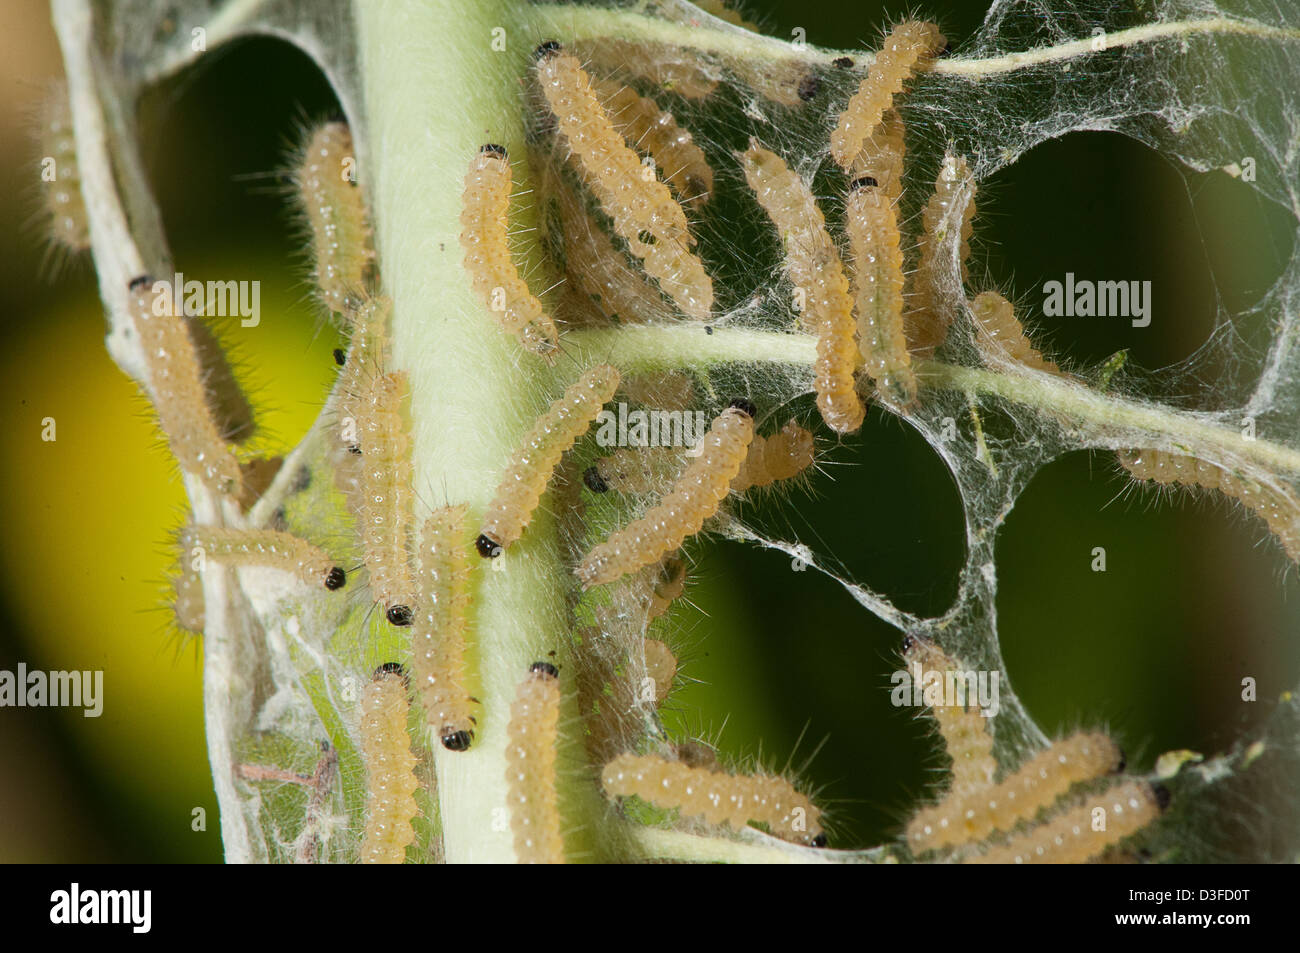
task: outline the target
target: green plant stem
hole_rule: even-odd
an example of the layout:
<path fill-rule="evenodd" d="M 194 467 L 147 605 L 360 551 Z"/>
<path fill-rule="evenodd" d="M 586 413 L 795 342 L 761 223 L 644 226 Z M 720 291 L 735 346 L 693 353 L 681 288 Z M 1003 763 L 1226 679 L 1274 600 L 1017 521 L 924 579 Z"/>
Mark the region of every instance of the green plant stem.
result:
<path fill-rule="evenodd" d="M 464 175 L 483 142 L 504 144 L 513 156 L 524 156 L 522 103 L 517 78 L 525 73 L 528 48 L 512 36 L 505 52 L 492 51 L 492 28 L 520 23 L 519 0 L 427 0 L 423 2 L 381 3 L 358 0 L 356 7 L 370 166 L 361 165 L 361 179 L 370 191 L 384 287 L 393 300 L 393 366 L 409 374 L 415 489 L 428 506 L 469 502 L 472 520 L 480 517 L 493 494 L 504 465 L 549 391 L 553 372 L 503 332 L 471 290 L 458 240 Z M 445 852 L 448 862 L 513 862 L 514 856 L 506 789 L 506 726 L 516 689 L 533 661 L 556 659 L 564 673 L 568 641 L 564 578 L 553 522 L 540 512 L 523 540 L 475 574 L 473 644 L 479 682 L 474 693 L 481 703 L 474 746 L 461 754 L 434 745 Z M 558 756 L 567 844 L 573 854 L 595 860 L 610 842 L 598 829 L 609 812 L 589 778 L 578 732 L 566 732 Z M 578 722 L 574 692 L 567 691 L 563 723 Z M 515 191 L 528 190 L 526 163 L 515 163 Z"/>
<path fill-rule="evenodd" d="M 1133 444 L 1113 439 L 1137 431 L 1150 435 L 1152 446 L 1178 445 L 1195 455 L 1227 455 L 1280 472 L 1300 474 L 1300 451 L 1262 438 L 1248 439 L 1242 433 L 1191 414 L 1098 392 L 1070 379 L 1044 374 L 990 370 L 926 361 L 916 364 L 922 385 L 999 397 L 1043 413 L 1063 416 L 1100 436 L 1112 434 L 1112 446 Z M 683 324 L 664 327 L 569 332 L 565 346 L 588 361 L 607 360 L 626 370 L 677 367 L 705 368 L 722 363 L 747 362 L 810 365 L 815 358 L 815 338 L 805 334 L 716 327 L 710 335 L 697 325 Z"/>

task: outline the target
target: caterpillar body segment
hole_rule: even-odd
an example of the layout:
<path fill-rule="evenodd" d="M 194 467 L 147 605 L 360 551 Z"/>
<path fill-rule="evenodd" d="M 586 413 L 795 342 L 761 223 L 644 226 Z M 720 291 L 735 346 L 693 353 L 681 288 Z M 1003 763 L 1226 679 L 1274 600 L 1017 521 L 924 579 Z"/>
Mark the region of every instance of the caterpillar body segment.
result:
<path fill-rule="evenodd" d="M 991 719 L 985 717 L 979 708 L 968 699 L 966 705 L 932 705 L 930 710 L 952 763 L 952 783 L 947 796 L 963 796 L 974 791 L 992 786 L 998 766 L 993 754 L 993 735 L 989 728 Z M 961 671 L 955 661 L 933 644 L 910 636 L 904 643 L 904 659 L 910 665 L 919 662 L 922 672 L 935 671 L 941 675 Z"/>
<path fill-rule="evenodd" d="M 641 96 L 630 87 L 605 80 L 593 79 L 593 89 L 602 100 L 614 126 L 626 141 L 637 151 L 648 153 L 663 176 L 663 180 L 677 195 L 681 201 L 706 201 L 713 189 L 713 171 L 703 151 L 694 141 L 690 133 L 678 125 L 672 114 L 663 109 L 652 99 Z"/>
<path fill-rule="evenodd" d="M 954 243 L 963 283 L 967 277 L 967 261 L 975 211 L 975 182 L 964 157 L 946 155 L 936 179 L 935 189 L 922 214 L 922 234 L 918 241 L 920 251 L 906 323 L 909 347 L 914 356 L 928 357 L 946 340 L 952 312 L 942 286 L 946 279 L 942 260 L 950 255 Z"/>
<path fill-rule="evenodd" d="M 234 566 L 263 566 L 291 573 L 306 585 L 331 590 L 341 589 L 346 584 L 346 573 L 323 551 L 305 540 L 286 532 L 266 529 L 246 530 L 204 526 L 187 528 L 181 535 L 181 545 L 192 558 L 201 556 Z"/>
<path fill-rule="evenodd" d="M 644 268 L 684 313 L 700 321 L 709 318 L 713 303 L 713 285 L 699 258 L 689 250 L 695 243 L 682 208 L 653 170 L 644 166 L 610 120 L 577 59 L 554 44 L 539 46 L 538 82 L 555 118 L 560 132 L 577 161 L 583 176 L 633 255 L 642 260 Z"/>
<path fill-rule="evenodd" d="M 67 82 L 59 82 L 51 86 L 41 107 L 38 144 L 41 160 L 40 174 L 46 215 L 50 230 L 50 240 L 55 247 L 75 255 L 90 249 L 89 223 L 82 190 Z"/>
<path fill-rule="evenodd" d="M 560 692 L 557 669 L 548 663 L 538 661 L 518 687 L 508 723 L 506 753 L 508 798 L 516 856 L 520 863 L 560 864 L 565 862 L 556 787 L 556 749 L 560 701 Z"/>
<path fill-rule="evenodd" d="M 839 119 L 830 139 L 830 153 L 835 162 L 845 169 L 849 169 L 868 138 L 876 132 L 884 113 L 892 107 L 895 95 L 901 92 L 906 81 L 930 59 L 942 52 L 947 41 L 934 24 L 917 21 L 907 21 L 897 25 L 885 39 L 872 65 Z"/>
<path fill-rule="evenodd" d="M 813 846 L 824 846 L 826 841 L 821 822 L 821 812 L 812 801 L 783 778 L 772 775 L 743 776 L 691 765 L 656 755 L 622 754 L 607 764 L 602 773 L 602 786 L 610 798 L 636 796 L 661 809 L 677 809 L 683 817 L 698 818 L 711 825 L 725 825 L 740 831 L 752 821 L 765 824 L 773 835 L 786 840 Z"/>
<path fill-rule="evenodd" d="M 521 536 L 564 453 L 585 433 L 603 407 L 615 394 L 620 379 L 618 371 L 610 365 L 597 365 L 584 373 L 535 423 L 522 444 L 507 465 L 506 472 L 486 513 L 477 545 L 480 554 L 487 558 L 497 556 Z"/>
<path fill-rule="evenodd" d="M 309 225 L 313 267 L 312 277 L 322 303 L 335 313 L 349 314 L 364 296 L 375 257 L 362 189 L 354 180 L 355 156 L 350 128 L 345 122 L 334 121 L 322 124 L 313 131 L 304 146 L 292 178 Z"/>
<path fill-rule="evenodd" d="M 412 822 L 419 810 L 414 796 L 420 786 L 414 770 L 418 761 L 412 751 L 407 727 L 409 710 L 406 682 L 399 665 L 392 664 L 381 667 L 363 692 L 362 703 L 361 744 L 367 774 L 366 825 L 360 860 L 368 864 L 399 864 L 404 862 L 406 849 L 416 839 Z"/>
<path fill-rule="evenodd" d="M 666 554 L 679 548 L 686 539 L 699 532 L 706 520 L 715 514 L 739 471 L 753 437 L 753 418 L 746 409 L 731 407 L 716 418 L 700 446 L 700 454 L 686 467 L 663 500 L 640 518 L 592 549 L 575 570 L 584 589 L 609 582 L 659 560 Z"/>
<path fill-rule="evenodd" d="M 865 177 L 855 181 L 846 202 L 846 228 L 852 253 L 856 295 L 858 343 L 866 371 L 889 402 L 902 409 L 912 405 L 916 399 L 917 382 L 908 350 L 903 317 L 905 284 L 900 233 L 893 203 L 873 178 Z"/>
<path fill-rule="evenodd" d="M 412 631 L 413 673 L 428 724 L 446 749 L 463 752 L 472 744 L 475 733 L 474 703 L 467 688 L 466 655 L 471 576 L 467 506 L 440 507 L 424 523 L 420 539 L 417 607 Z"/>
<path fill-rule="evenodd" d="M 884 113 L 881 124 L 873 135 L 868 137 L 861 151 L 854 160 L 849 171 L 849 182 L 855 182 L 865 177 L 874 178 L 881 193 L 897 206 L 903 191 L 904 160 L 906 155 L 904 122 L 896 109 L 890 109 Z"/>
<path fill-rule="evenodd" d="M 818 338 L 814 375 L 818 407 L 826 423 L 840 433 L 854 433 L 862 424 L 866 411 L 854 385 L 854 373 L 859 360 L 852 300 L 838 251 L 825 225 L 825 219 L 806 183 L 777 155 L 752 141 L 749 149 L 741 156 L 745 177 L 756 198 L 778 230 L 785 253 L 785 271 L 805 304 L 801 324 Z"/>
<path fill-rule="evenodd" d="M 408 389 L 406 372 L 394 372 L 373 377 L 365 399 L 358 406 L 358 433 L 362 455 L 362 502 L 358 517 L 361 529 L 365 564 L 369 572 L 371 592 L 383 607 L 386 619 L 396 626 L 409 626 L 412 621 L 416 587 L 411 564 L 414 502 L 410 440 L 403 414 L 403 405 Z"/>
<path fill-rule="evenodd" d="M 1015 314 L 1012 304 L 996 292 L 988 291 L 979 293 L 971 303 L 971 311 L 975 325 L 977 346 L 987 362 L 1002 357 L 1022 366 L 1060 376 L 1062 372 L 1055 363 L 1045 358 L 1032 344 Z"/>
<path fill-rule="evenodd" d="M 471 162 L 465 181 L 460 236 L 465 266 L 477 294 L 507 332 L 517 337 L 528 350 L 543 356 L 550 356 L 558 346 L 558 333 L 555 323 L 519 273 L 511 255 L 508 236 L 512 173 L 509 157 L 503 147 L 491 144 L 483 146 Z"/>
<path fill-rule="evenodd" d="M 740 469 L 730 486 L 733 493 L 742 493 L 750 489 L 769 486 L 777 482 L 791 479 L 806 471 L 814 463 L 815 449 L 812 433 L 791 419 L 779 432 L 770 436 L 756 436 L 751 443 Z"/>

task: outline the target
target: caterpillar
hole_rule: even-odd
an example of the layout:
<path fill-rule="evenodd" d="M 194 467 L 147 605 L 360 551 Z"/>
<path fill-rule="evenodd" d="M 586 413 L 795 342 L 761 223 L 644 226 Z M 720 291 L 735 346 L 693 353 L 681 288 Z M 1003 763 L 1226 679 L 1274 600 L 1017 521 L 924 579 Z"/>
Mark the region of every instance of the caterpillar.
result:
<path fill-rule="evenodd" d="M 747 182 L 780 234 L 785 254 L 785 270 L 790 281 L 804 297 L 803 327 L 818 337 L 817 356 L 814 369 L 817 404 L 826 423 L 840 433 L 852 433 L 862 425 L 865 410 L 854 386 L 853 376 L 858 360 L 852 301 L 837 249 L 827 230 L 822 213 L 806 183 L 776 154 L 759 146 L 751 139 L 750 147 L 741 157 Z"/>
<path fill-rule="evenodd" d="M 798 476 L 814 463 L 814 440 L 811 432 L 791 420 L 777 433 L 767 437 L 755 436 L 739 471 L 731 484 L 731 493 L 741 493 L 753 488 L 760 488 Z"/>
<path fill-rule="evenodd" d="M 41 159 L 41 178 L 45 207 L 44 211 L 49 221 L 50 239 L 55 246 L 73 254 L 90 250 L 89 224 L 81 188 L 81 184 L 67 83 L 59 82 L 51 87 L 41 108 L 38 143 Z"/>
<path fill-rule="evenodd" d="M 130 283 L 130 315 L 141 342 L 156 411 L 172 452 L 183 469 L 197 475 L 210 490 L 238 497 L 240 482 L 239 464 L 229 449 L 209 405 L 203 382 L 204 372 L 197 349 L 170 291 L 158 292 L 151 277 L 139 276 Z"/>
<path fill-rule="evenodd" d="M 905 151 L 905 126 L 897 109 L 889 109 L 883 114 L 880 126 L 868 139 L 854 161 L 849 171 L 851 182 L 866 176 L 875 179 L 882 194 L 896 206 L 902 194 Z"/>
<path fill-rule="evenodd" d="M 646 639 L 644 643 L 644 652 L 646 675 L 653 681 L 656 704 L 662 704 L 672 689 L 678 666 L 677 658 L 668 646 L 660 640 Z"/>
<path fill-rule="evenodd" d="M 418 614 L 412 633 L 413 667 L 417 689 L 421 696 L 428 723 L 445 748 L 454 751 L 464 751 L 471 745 L 474 735 L 473 701 L 466 690 L 465 653 L 471 570 L 467 547 L 467 507 L 463 505 L 439 508 L 425 521 L 421 536 Z"/>
<path fill-rule="evenodd" d="M 581 172 L 631 252 L 642 260 L 644 268 L 687 315 L 700 320 L 708 319 L 713 303 L 713 285 L 699 258 L 688 249 L 695 243 L 683 210 L 673 198 L 667 186 L 654 175 L 647 176 L 638 157 L 614 127 L 591 86 L 591 80 L 574 56 L 563 51 L 557 43 L 547 42 L 538 47 L 538 81 L 563 136 L 578 161 Z"/>
<path fill-rule="evenodd" d="M 370 575 L 370 588 L 377 601 L 383 605 L 386 619 L 395 626 L 410 626 L 413 617 L 412 606 L 415 587 L 410 563 L 412 520 L 412 478 L 409 438 L 402 415 L 402 402 L 407 389 L 406 372 L 394 372 L 374 377 L 363 401 L 359 403 L 357 426 L 362 454 L 362 507 L 359 515 L 365 563 Z"/>
<path fill-rule="evenodd" d="M 874 177 L 865 176 L 853 181 L 846 203 L 845 228 L 849 239 L 856 290 L 857 326 L 860 352 L 867 372 L 887 400 L 901 408 L 911 405 L 916 399 L 917 383 L 908 351 L 903 319 L 904 291 L 903 257 L 895 208 Z"/>
<path fill-rule="evenodd" d="M 905 21 L 895 26 L 884 42 L 866 76 L 840 116 L 830 138 L 830 154 L 841 168 L 848 169 L 860 152 L 866 139 L 875 132 L 885 111 L 891 108 L 896 94 L 902 91 L 904 83 L 931 58 L 942 52 L 947 42 L 935 24 L 917 21 Z"/>
<path fill-rule="evenodd" d="M 602 774 L 602 786 L 610 798 L 636 796 L 661 809 L 678 809 L 683 817 L 697 817 L 712 825 L 724 824 L 736 830 L 743 830 L 750 821 L 765 824 L 774 836 L 816 847 L 826 846 L 826 837 L 821 825 L 821 812 L 808 798 L 783 778 L 768 775 L 742 776 L 693 766 L 654 755 L 628 754 L 620 755 L 604 767 Z"/>
<path fill-rule="evenodd" d="M 977 789 L 963 795 L 953 794 L 937 804 L 920 810 L 906 828 L 909 843 L 915 853 L 949 845 L 981 841 L 997 830 L 1009 830 L 1020 820 L 1031 819 L 1043 808 L 1048 807 L 1075 784 L 1098 778 L 1121 769 L 1124 763 L 1123 753 L 1107 736 L 1097 733 L 1079 733 L 1055 743 L 1028 761 L 1020 770 L 997 785 Z"/>
<path fill-rule="evenodd" d="M 656 447 L 622 447 L 599 459 L 584 472 L 584 484 L 594 492 L 605 493 L 612 489 L 624 495 L 643 495 L 653 492 L 669 483 L 680 469 L 684 456 L 681 448 L 660 446 Z"/>
<path fill-rule="evenodd" d="M 928 357 L 947 337 L 952 315 L 941 291 L 944 278 L 939 259 L 942 248 L 951 241 L 949 231 L 957 222 L 956 205 L 963 201 L 957 252 L 963 282 L 967 277 L 966 262 L 970 252 L 968 240 L 973 232 L 975 181 L 964 158 L 946 155 L 936 179 L 935 189 L 922 214 L 923 231 L 918 241 L 919 258 L 907 320 L 908 345 L 914 355 Z"/>
<path fill-rule="evenodd" d="M 535 423 L 521 446 L 508 462 L 505 474 L 485 514 L 482 531 L 476 543 L 479 552 L 485 559 L 497 556 L 521 536 L 539 502 L 562 456 L 585 432 L 617 390 L 620 373 L 611 365 L 596 365 L 585 372 Z"/>
<path fill-rule="evenodd" d="M 663 180 L 683 202 L 694 200 L 707 201 L 713 187 L 713 172 L 703 151 L 694 141 L 690 133 L 679 126 L 672 114 L 660 108 L 654 100 L 640 95 L 630 87 L 599 79 L 592 79 L 592 88 L 603 102 L 615 129 L 639 152 L 648 153 L 663 176 Z"/>
<path fill-rule="evenodd" d="M 960 796 L 992 785 L 997 768 L 993 752 L 993 735 L 988 729 L 989 720 L 976 707 L 953 705 L 937 705 L 930 708 L 952 763 L 952 784 L 948 795 Z M 941 674 L 959 669 L 954 660 L 933 644 L 914 637 L 904 639 L 903 656 L 910 663 L 920 663 L 923 671 L 935 671 Z"/>
<path fill-rule="evenodd" d="M 703 62 L 691 50 L 670 45 L 606 38 L 582 41 L 574 46 L 575 51 L 582 61 L 591 63 L 605 73 L 629 73 L 647 82 L 650 86 L 690 99 L 699 99 L 709 96 L 718 87 L 720 73 Z"/>
<path fill-rule="evenodd" d="M 515 853 L 520 863 L 564 863 L 564 854 L 556 789 L 556 750 L 560 697 L 558 671 L 549 662 L 535 662 L 517 689 L 507 728 L 506 775 Z"/>
<path fill-rule="evenodd" d="M 505 330 L 518 338 L 529 351 L 544 356 L 550 355 L 558 346 L 558 333 L 554 322 L 518 271 L 511 257 L 508 236 L 508 216 L 512 185 L 512 171 L 506 148 L 488 143 L 482 147 L 471 163 L 465 182 L 460 239 L 464 255 L 464 267 L 471 277 L 474 289 Z"/>
<path fill-rule="evenodd" d="M 361 409 L 376 376 L 381 372 L 387 341 L 387 327 L 392 305 L 389 297 L 369 297 L 354 311 L 349 348 L 336 387 L 338 395 L 338 417 L 341 438 L 348 447 L 358 445 Z"/>
<path fill-rule="evenodd" d="M 1078 864 L 1096 859 L 1106 848 L 1131 836 L 1155 820 L 1163 809 L 1166 792 L 1144 782 L 1128 782 L 1119 785 L 1028 831 L 965 861 L 977 864 L 1020 864 L 1033 863 Z M 1095 830 L 1093 824 L 1097 817 L 1104 818 L 1104 830 Z"/>
<path fill-rule="evenodd" d="M 188 533 L 183 529 L 178 539 L 178 560 L 170 579 L 172 594 L 172 608 L 177 626 L 184 631 L 195 634 L 202 634 L 206 627 L 205 601 L 201 577 L 192 564 Z"/>
<path fill-rule="evenodd" d="M 1300 501 L 1287 487 L 1266 485 L 1195 457 L 1150 449 L 1117 452 L 1118 462 L 1135 477 L 1164 484 L 1176 483 L 1214 489 L 1239 502 L 1263 520 L 1293 562 L 1300 563 Z"/>
<path fill-rule="evenodd" d="M 1010 360 L 1023 366 L 1055 375 L 1061 375 L 1061 369 L 1053 362 L 1047 359 L 1033 346 L 1016 317 L 1012 304 L 997 292 L 985 291 L 977 295 L 971 303 L 971 310 L 975 325 L 977 345 L 986 364 L 998 357 Z"/>
<path fill-rule="evenodd" d="M 344 121 L 331 121 L 318 126 L 306 140 L 292 175 L 292 181 L 309 226 L 313 270 L 312 277 L 321 301 L 332 312 L 345 314 L 353 310 L 364 291 L 368 274 L 374 263 L 374 254 L 362 190 L 354 178 L 355 156 L 350 128 Z"/>
<path fill-rule="evenodd" d="M 584 589 L 612 581 L 658 560 L 666 553 L 678 549 L 686 539 L 699 531 L 706 520 L 714 514 L 727 494 L 753 438 L 753 407 L 738 401 L 716 418 L 700 445 L 701 453 L 685 469 L 663 500 L 640 518 L 592 549 L 578 566 L 575 572 Z"/>
<path fill-rule="evenodd" d="M 336 590 L 346 585 L 346 572 L 318 547 L 290 533 L 267 529 L 247 530 L 207 527 L 189 527 L 181 533 L 182 547 L 194 557 L 193 549 L 199 549 L 203 557 L 234 566 L 262 566 L 292 573 L 306 585 Z"/>
<path fill-rule="evenodd" d="M 409 710 L 405 673 L 399 664 L 388 663 L 377 670 L 362 696 L 361 745 L 367 775 L 366 824 L 359 860 L 367 864 L 399 864 L 404 862 L 406 849 L 416 839 L 412 822 L 418 811 L 414 795 L 419 786 L 415 773 L 417 760 L 412 751 L 407 727 Z"/>

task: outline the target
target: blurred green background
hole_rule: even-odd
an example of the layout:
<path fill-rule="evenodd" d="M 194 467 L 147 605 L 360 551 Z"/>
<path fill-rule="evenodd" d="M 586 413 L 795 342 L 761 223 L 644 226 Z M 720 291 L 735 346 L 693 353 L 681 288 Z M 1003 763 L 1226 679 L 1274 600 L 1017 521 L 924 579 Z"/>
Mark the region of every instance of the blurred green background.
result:
<path fill-rule="evenodd" d="M 0 551 L 0 668 L 104 669 L 106 702 L 101 719 L 61 710 L 0 709 L 0 861 L 218 861 L 221 846 L 202 733 L 199 657 L 194 643 L 181 644 L 162 608 L 170 533 L 183 514 L 183 495 L 140 397 L 102 349 L 103 318 L 88 261 L 53 270 L 44 260 L 30 114 L 61 65 L 44 2 L 12 0 L 0 49 L 0 205 L 4 213 L 0 320 L 5 321 L 0 398 L 12 457 L 0 474 L 4 505 Z M 1020 500 L 999 542 L 999 622 L 1011 681 L 1047 731 L 1108 724 L 1141 768 L 1170 747 L 1219 751 L 1261 720 L 1271 699 L 1300 680 L 1296 576 L 1256 524 L 1221 506 L 1157 503 L 1150 494 L 1118 498 L 1124 485 L 1106 458 L 1079 453 L 1048 467 Z M 802 773 L 835 807 L 838 846 L 866 846 L 898 829 L 910 802 L 938 777 L 926 726 L 887 702 L 898 636 L 820 574 L 791 574 L 788 558 L 719 542 L 703 553 L 679 637 L 690 685 L 677 695 L 670 721 L 713 738 L 728 755 L 799 764 L 819 749 Z M 1122 137 L 1089 132 L 1042 146 L 982 188 L 975 250 L 993 282 L 1025 294 L 1064 274 L 1153 280 L 1155 309 L 1151 328 L 1098 320 L 1040 324 L 1054 352 L 1091 362 L 1128 347 L 1132 361 L 1152 371 L 1183 359 L 1206 342 L 1218 297 L 1234 311 L 1254 301 L 1277 275 L 1291 248 L 1290 224 L 1225 176 L 1192 176 Z M 257 403 L 265 448 L 289 447 L 313 417 L 332 377 L 333 331 L 321 329 L 307 299 L 300 248 L 274 177 L 302 120 L 334 111 L 329 87 L 306 59 L 286 46 L 265 39 L 241 44 L 149 98 L 146 157 L 181 271 L 260 278 L 264 319 L 255 336 L 228 329 Z M 959 500 L 944 467 L 923 441 L 895 419 L 873 411 L 860 438 L 830 450 L 830 476 L 762 518 L 839 560 L 851 575 L 918 613 L 939 614 L 953 595 L 963 545 Z M 771 0 L 750 5 L 779 36 L 803 26 L 811 43 L 874 45 L 880 24 L 903 8 L 853 0 Z M 980 23 L 977 3 L 925 4 L 957 47 Z M 1240 679 L 1259 678 L 1261 703 L 1240 702 Z M 1108 572 L 1089 571 L 1094 546 L 1107 547 Z M 40 441 L 41 419 L 56 418 L 58 441 Z M 206 831 L 192 831 L 193 809 L 207 810 Z"/>

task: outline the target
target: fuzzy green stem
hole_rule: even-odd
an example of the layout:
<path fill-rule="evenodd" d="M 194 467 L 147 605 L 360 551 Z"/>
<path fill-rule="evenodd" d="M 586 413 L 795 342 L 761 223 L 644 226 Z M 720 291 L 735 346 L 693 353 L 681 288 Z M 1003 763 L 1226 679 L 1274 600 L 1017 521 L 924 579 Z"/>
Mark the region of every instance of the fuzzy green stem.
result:
<path fill-rule="evenodd" d="M 385 292 L 393 298 L 393 365 L 408 372 L 416 491 L 429 506 L 468 502 L 474 520 L 482 516 L 511 454 L 550 391 L 553 372 L 500 329 L 469 286 L 458 238 L 464 176 L 474 155 L 485 141 L 504 145 L 515 158 L 524 156 L 522 104 L 518 79 L 526 72 L 529 44 L 517 35 L 523 5 L 516 0 L 429 0 L 380 3 L 358 0 L 356 7 L 370 166 L 361 176 L 370 191 Z M 473 642 L 479 680 L 475 693 L 481 702 L 475 744 L 465 753 L 437 749 L 436 764 L 446 860 L 450 862 L 513 862 L 514 856 L 506 788 L 506 726 L 516 689 L 532 661 L 556 658 L 563 672 L 569 643 L 564 598 L 565 570 L 560 562 L 553 523 L 539 513 L 523 540 L 475 574 Z M 560 791 L 570 855 L 599 860 L 608 842 L 599 829 L 608 813 L 586 771 L 578 733 L 568 732 L 559 754 Z M 578 721 L 573 691 L 567 691 L 563 722 Z M 516 191 L 528 190 L 526 163 L 515 163 Z M 506 50 L 492 50 L 493 28 L 506 28 Z"/>

